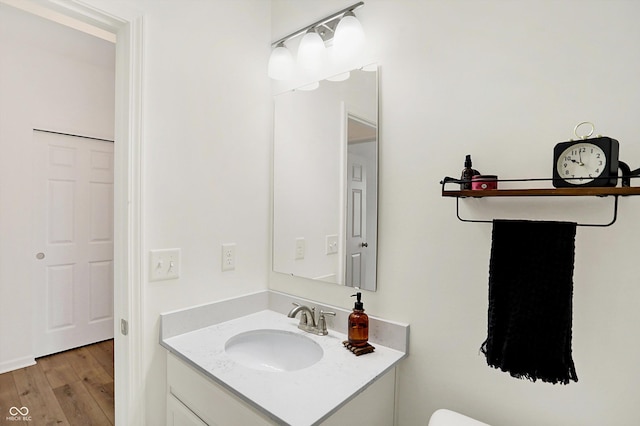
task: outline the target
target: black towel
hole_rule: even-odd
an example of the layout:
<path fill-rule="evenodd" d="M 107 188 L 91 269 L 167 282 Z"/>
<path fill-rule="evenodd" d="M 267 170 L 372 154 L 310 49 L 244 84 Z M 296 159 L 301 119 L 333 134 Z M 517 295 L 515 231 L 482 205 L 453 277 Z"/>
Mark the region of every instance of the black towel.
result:
<path fill-rule="evenodd" d="M 569 380 L 578 381 L 572 357 L 572 319 L 573 273 L 576 224 L 565 222 L 494 220 L 493 226 L 489 281 L 488 336 L 481 349 L 486 356 L 488 365 L 509 373 L 514 377 L 528 379 L 535 382 L 538 378 L 544 382 L 568 384 Z"/>

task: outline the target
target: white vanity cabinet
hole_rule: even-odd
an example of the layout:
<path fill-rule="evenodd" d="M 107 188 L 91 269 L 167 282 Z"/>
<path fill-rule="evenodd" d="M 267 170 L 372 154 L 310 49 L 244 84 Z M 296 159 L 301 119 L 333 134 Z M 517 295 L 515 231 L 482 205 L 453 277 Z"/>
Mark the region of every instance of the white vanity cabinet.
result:
<path fill-rule="evenodd" d="M 259 410 L 230 392 L 173 354 L 169 352 L 167 358 L 167 426 L 214 426 L 247 425 L 256 426 L 285 424 L 277 419 L 269 416 L 267 412 Z M 394 424 L 395 389 L 395 367 L 394 367 L 320 424 L 324 426 L 342 426 L 355 423 L 371 425 L 388 426 Z M 330 388 L 319 388 L 312 383 L 307 383 L 304 390 L 305 397 L 314 398 L 325 392 L 333 392 Z M 272 391 L 277 393 L 277 388 Z"/>
<path fill-rule="evenodd" d="M 375 352 L 358 357 L 351 353 L 342 344 L 347 338 L 340 328 L 329 328 L 328 335 L 318 335 L 299 330 L 298 319 L 288 317 L 286 313 L 293 304 L 312 306 L 319 310 L 336 312 L 331 325 L 345 325 L 351 311 L 290 296 L 269 290 L 160 315 L 160 343 L 167 351 L 167 425 L 172 426 L 261 426 L 266 425 L 321 426 L 342 426 L 355 423 L 379 426 L 392 426 L 394 422 L 396 366 L 408 355 L 409 325 L 369 316 L 370 339 L 375 347 Z M 240 353 L 229 349 L 230 342 L 238 342 L 238 336 L 244 336 L 242 342 L 256 342 L 266 339 L 267 346 L 242 345 Z M 301 365 L 295 361 L 318 355 L 318 349 L 321 355 L 310 364 Z M 288 336 L 288 340 L 278 340 L 273 336 Z M 270 351 L 272 345 L 285 351 Z"/>

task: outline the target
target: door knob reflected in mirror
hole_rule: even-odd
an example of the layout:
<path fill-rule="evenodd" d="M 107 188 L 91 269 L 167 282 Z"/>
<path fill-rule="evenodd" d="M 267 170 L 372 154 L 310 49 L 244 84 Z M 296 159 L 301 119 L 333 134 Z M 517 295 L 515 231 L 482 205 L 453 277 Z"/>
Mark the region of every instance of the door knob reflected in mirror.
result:
<path fill-rule="evenodd" d="M 45 254 L 41 252 L 40 252 L 36 254 L 36 259 L 41 260 L 45 258 Z"/>
<path fill-rule="evenodd" d="M 364 242 L 360 244 L 362 245 L 360 246 L 364 247 L 368 247 L 368 243 Z"/>

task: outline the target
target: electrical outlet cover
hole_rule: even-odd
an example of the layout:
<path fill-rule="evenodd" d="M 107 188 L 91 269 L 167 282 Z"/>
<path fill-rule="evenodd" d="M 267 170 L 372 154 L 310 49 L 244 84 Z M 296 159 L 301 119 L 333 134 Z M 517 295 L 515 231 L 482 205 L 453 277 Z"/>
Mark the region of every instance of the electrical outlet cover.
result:
<path fill-rule="evenodd" d="M 235 269 L 236 257 L 236 243 L 229 243 L 227 244 L 222 244 L 222 271 L 229 271 Z"/>
<path fill-rule="evenodd" d="M 301 237 L 302 238 L 296 238 L 295 245 L 295 258 L 296 260 L 300 260 L 304 259 L 305 255 L 306 247 L 305 239 Z"/>

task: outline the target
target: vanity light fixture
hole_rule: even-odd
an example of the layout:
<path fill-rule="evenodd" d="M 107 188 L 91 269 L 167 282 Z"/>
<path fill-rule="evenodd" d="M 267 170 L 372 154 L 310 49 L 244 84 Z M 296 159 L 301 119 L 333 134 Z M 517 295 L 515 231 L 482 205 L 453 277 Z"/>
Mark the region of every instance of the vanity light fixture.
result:
<path fill-rule="evenodd" d="M 334 37 L 334 49 L 337 60 L 342 60 L 348 58 L 360 49 L 365 42 L 364 33 L 361 23 L 357 19 L 352 11 L 347 11 L 339 22 L 335 30 Z"/>
<path fill-rule="evenodd" d="M 292 77 L 294 64 L 294 60 L 290 51 L 285 46 L 283 41 L 275 47 L 271 54 L 268 65 L 268 75 L 275 80 L 286 80 Z"/>
<path fill-rule="evenodd" d="M 350 6 L 286 36 L 272 43 L 273 50 L 269 59 L 268 76 L 276 80 L 287 80 L 293 73 L 294 63 L 290 51 L 288 56 L 283 50 L 288 50 L 285 42 L 304 34 L 298 48 L 298 61 L 300 66 L 308 72 L 317 73 L 323 64 L 318 61 L 327 62 L 325 44 L 333 39 L 333 48 L 343 56 L 347 56 L 364 43 L 364 33 L 361 25 L 355 16 L 354 11 L 363 6 L 365 2 L 361 1 Z M 319 42 L 323 42 L 321 50 Z M 291 60 L 283 59 L 291 56 Z"/>
<path fill-rule="evenodd" d="M 316 29 L 309 29 L 300 42 L 297 55 L 298 62 L 302 69 L 309 73 L 318 73 L 327 59 L 327 53 L 324 41 Z"/>

